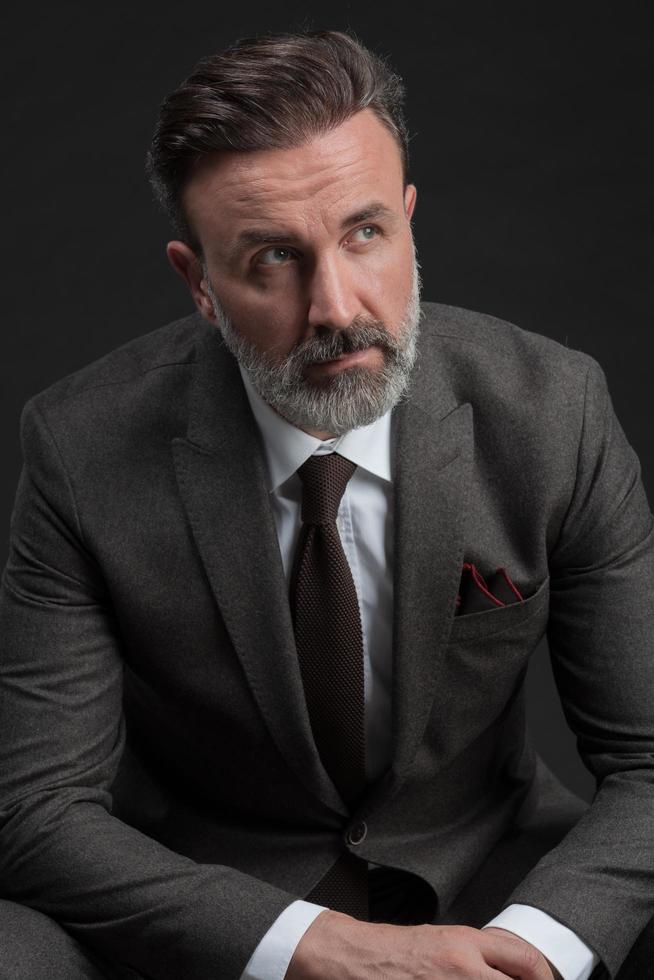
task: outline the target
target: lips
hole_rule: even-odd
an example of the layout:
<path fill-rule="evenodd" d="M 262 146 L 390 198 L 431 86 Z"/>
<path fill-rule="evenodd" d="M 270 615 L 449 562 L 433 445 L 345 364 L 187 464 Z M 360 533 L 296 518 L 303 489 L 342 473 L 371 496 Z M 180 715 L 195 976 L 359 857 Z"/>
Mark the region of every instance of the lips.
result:
<path fill-rule="evenodd" d="M 352 352 L 344 353 L 334 360 L 339 361 L 348 361 L 361 359 L 361 356 L 365 354 L 368 349 L 367 349 Z"/>
<path fill-rule="evenodd" d="M 315 366 L 337 365 L 344 366 L 357 363 L 363 360 L 365 360 L 371 348 L 365 348 L 365 349 L 339 355 L 337 358 L 325 361 L 314 362 Z"/>

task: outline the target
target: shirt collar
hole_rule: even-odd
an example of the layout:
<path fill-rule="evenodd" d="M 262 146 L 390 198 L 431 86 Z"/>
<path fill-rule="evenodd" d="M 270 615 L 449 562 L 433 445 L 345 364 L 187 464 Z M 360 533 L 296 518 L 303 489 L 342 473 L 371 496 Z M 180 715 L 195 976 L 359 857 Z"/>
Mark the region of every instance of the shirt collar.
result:
<path fill-rule="evenodd" d="M 246 371 L 239 365 L 249 402 L 263 440 L 268 470 L 268 489 L 271 493 L 279 487 L 314 453 L 336 451 L 360 467 L 388 482 L 391 482 L 391 410 L 369 425 L 351 430 L 340 437 L 323 441 L 310 435 L 289 422 L 268 405 L 253 386 Z"/>

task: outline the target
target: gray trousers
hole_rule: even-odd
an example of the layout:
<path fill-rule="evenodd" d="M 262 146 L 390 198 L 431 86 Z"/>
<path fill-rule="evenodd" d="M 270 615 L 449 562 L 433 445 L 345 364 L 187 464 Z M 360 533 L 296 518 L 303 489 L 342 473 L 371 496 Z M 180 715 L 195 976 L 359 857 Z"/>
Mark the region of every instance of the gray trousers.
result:
<path fill-rule="evenodd" d="M 103 962 L 92 952 L 84 948 L 53 920 L 35 910 L 7 901 L 0 901 L 0 980 L 133 980 L 140 980 L 137 974 L 117 968 Z"/>

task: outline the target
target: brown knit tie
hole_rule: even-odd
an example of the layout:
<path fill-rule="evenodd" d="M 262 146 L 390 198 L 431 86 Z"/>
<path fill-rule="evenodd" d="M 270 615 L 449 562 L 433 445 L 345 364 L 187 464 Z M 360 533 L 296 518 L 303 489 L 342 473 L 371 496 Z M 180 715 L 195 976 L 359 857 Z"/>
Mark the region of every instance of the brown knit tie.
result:
<path fill-rule="evenodd" d="M 297 470 L 303 484 L 302 525 L 291 576 L 290 601 L 294 624 L 296 644 L 308 711 L 316 746 L 327 771 L 348 806 L 353 810 L 365 787 L 364 681 L 362 629 L 356 589 L 336 525 L 337 512 L 347 483 L 357 465 L 335 453 L 310 458 Z M 342 855 L 307 898 L 312 901 L 360 918 L 368 918 L 367 863 L 345 850 Z"/>

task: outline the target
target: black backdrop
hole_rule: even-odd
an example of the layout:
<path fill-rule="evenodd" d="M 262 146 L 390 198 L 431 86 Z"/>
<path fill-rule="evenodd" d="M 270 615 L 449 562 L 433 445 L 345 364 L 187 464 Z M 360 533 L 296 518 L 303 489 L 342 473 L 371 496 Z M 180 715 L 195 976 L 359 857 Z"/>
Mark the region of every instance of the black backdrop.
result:
<path fill-rule="evenodd" d="M 652 179 L 653 33 L 649 3 L 630 6 L 603 2 L 565 6 L 435 0 L 430 4 L 400 3 L 386 9 L 379 3 L 261 4 L 188 3 L 39 3 L 15 7 L 4 33 L 2 107 L 4 190 L 1 418 L 4 467 L 0 483 L 1 557 L 4 562 L 9 517 L 20 464 L 17 419 L 28 396 L 128 339 L 191 311 L 190 300 L 165 260 L 166 222 L 156 211 L 143 175 L 143 160 L 160 100 L 188 73 L 197 59 L 243 35 L 305 27 L 352 28 L 368 46 L 389 57 L 407 83 L 412 156 L 411 175 L 419 190 L 415 230 L 425 286 L 423 297 L 489 312 L 594 355 L 606 370 L 618 415 L 641 459 L 650 501 L 654 479 L 652 368 Z M 539 750 L 569 786 L 589 798 L 593 783 L 579 762 L 559 708 L 543 644 L 530 670 L 530 712 Z"/>

